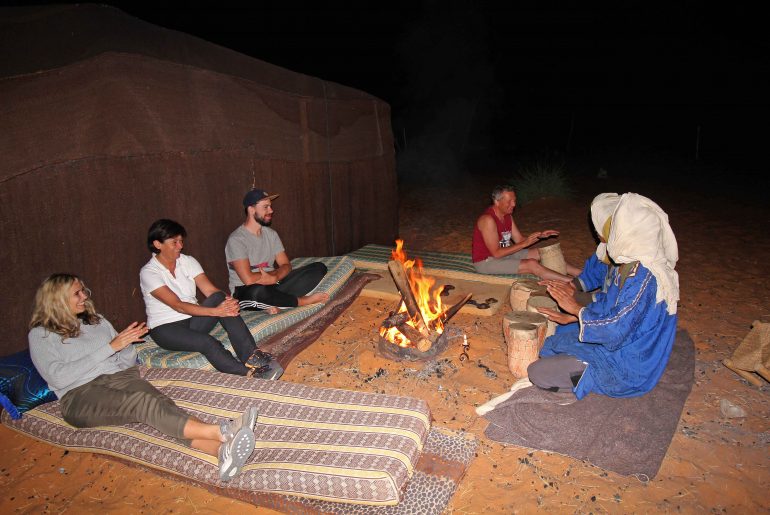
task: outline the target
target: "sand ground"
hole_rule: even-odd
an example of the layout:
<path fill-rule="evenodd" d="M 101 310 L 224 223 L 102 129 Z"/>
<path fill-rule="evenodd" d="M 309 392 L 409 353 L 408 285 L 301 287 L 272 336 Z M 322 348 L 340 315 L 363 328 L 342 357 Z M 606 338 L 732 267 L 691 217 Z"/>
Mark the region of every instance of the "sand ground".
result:
<path fill-rule="evenodd" d="M 753 387 L 720 364 L 746 335 L 753 320 L 770 321 L 770 285 L 766 264 L 770 243 L 763 233 L 770 220 L 770 210 L 760 202 L 723 190 L 719 184 L 669 180 L 671 175 L 648 175 L 646 180 L 585 177 L 573 199 L 542 199 L 518 208 L 515 215 L 522 232 L 553 228 L 561 231 L 560 242 L 567 260 L 580 265 L 596 246 L 588 227 L 589 200 L 600 191 L 633 191 L 650 196 L 667 211 L 679 243 L 681 296 L 679 326 L 688 330 L 696 345 L 695 383 L 660 471 L 654 479 L 624 477 L 560 455 L 498 444 L 483 437 L 486 421 L 476 416 L 473 408 L 509 388 L 514 379 L 507 370 L 501 324 L 505 308 L 491 318 L 459 314 L 451 322 L 465 331 L 471 345 L 469 362 L 459 362 L 459 344 L 444 352 L 442 373 L 381 359 L 376 353 L 377 328 L 393 303 L 363 296 L 290 365 L 282 379 L 314 385 L 418 396 L 429 402 L 437 425 L 476 434 L 480 440 L 478 458 L 473 462 L 448 509 L 452 513 L 529 513 L 544 509 L 559 513 L 593 513 L 708 512 L 767 513 L 770 506 L 770 386 Z M 270 512 L 87 454 L 68 453 L 0 427 L 3 451 L 0 457 L 0 512 L 149 513 L 266 513 Z M 401 187 L 400 232 L 408 248 L 469 252 L 472 224 L 484 207 L 495 178 L 456 180 L 450 185 Z M 748 417 L 728 420 L 720 415 L 719 401 L 725 398 L 747 410 Z"/>

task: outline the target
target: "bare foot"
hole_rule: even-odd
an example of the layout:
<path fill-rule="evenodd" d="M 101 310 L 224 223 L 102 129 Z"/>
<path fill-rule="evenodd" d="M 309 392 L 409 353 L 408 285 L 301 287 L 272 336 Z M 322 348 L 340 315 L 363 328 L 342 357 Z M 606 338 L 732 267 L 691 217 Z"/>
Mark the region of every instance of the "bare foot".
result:
<path fill-rule="evenodd" d="M 270 307 L 265 310 L 268 314 L 273 315 L 274 315 L 278 314 L 280 310 L 276 307 Z"/>
<path fill-rule="evenodd" d="M 308 296 L 298 298 L 298 305 L 301 306 L 313 304 L 318 303 L 326 303 L 330 297 L 328 293 L 323 292 L 319 292 Z"/>

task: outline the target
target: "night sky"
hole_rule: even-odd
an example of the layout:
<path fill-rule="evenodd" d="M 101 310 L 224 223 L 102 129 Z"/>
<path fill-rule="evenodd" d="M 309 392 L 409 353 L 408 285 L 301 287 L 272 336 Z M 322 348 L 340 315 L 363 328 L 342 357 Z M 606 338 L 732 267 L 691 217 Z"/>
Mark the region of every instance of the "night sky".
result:
<path fill-rule="evenodd" d="M 148 22 L 187 33 L 289 69 L 365 90 L 390 103 L 398 151 L 419 152 L 441 161 L 441 166 L 460 168 L 471 158 L 501 158 L 552 152 L 578 156 L 614 153 L 694 160 L 697 140 L 700 162 L 726 162 L 746 168 L 765 168 L 770 80 L 770 37 L 759 12 L 730 3 L 707 8 L 704 2 L 672 2 L 666 7 L 653 8 L 648 1 L 563 3 L 543 2 L 416 1 L 412 2 L 255 2 L 253 7 L 228 7 L 228 2 L 190 2 L 184 7 L 156 1 L 153 7 L 138 7 L 136 2 L 107 2 Z"/>

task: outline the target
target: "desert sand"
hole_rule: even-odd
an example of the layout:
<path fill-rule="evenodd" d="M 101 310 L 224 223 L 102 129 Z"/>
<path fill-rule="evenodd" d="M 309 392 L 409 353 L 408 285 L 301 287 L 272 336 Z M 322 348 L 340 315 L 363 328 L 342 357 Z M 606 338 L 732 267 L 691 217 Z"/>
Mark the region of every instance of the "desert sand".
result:
<path fill-rule="evenodd" d="M 770 211 L 755 192 L 746 198 L 738 188 L 669 168 L 656 172 L 635 171 L 619 179 L 610 169 L 609 178 L 599 179 L 590 170 L 579 177 L 577 192 L 569 199 L 545 198 L 517 208 L 515 215 L 522 232 L 551 228 L 561 230 L 559 241 L 568 261 L 580 265 L 596 248 L 589 229 L 588 206 L 595 193 L 635 191 L 653 198 L 666 210 L 679 243 L 681 296 L 678 326 L 688 331 L 696 345 L 695 383 L 659 473 L 655 478 L 625 477 L 561 455 L 499 444 L 484 438 L 485 420 L 476 415 L 473 408 L 508 389 L 515 379 L 507 370 L 501 322 L 506 307 L 490 318 L 459 313 L 451 322 L 468 334 L 470 360 L 461 363 L 459 343 L 438 357 L 444 364 L 441 374 L 422 369 L 422 365 L 383 360 L 376 354 L 377 328 L 393 303 L 362 296 L 312 345 L 293 360 L 282 379 L 313 385 L 418 396 L 429 402 L 437 426 L 469 432 L 480 439 L 479 451 L 448 508 L 450 513 L 530 513 L 541 509 L 557 513 L 768 512 L 770 502 L 770 386 L 754 387 L 721 365 L 748 332 L 753 320 L 770 321 L 770 282 L 766 265 L 770 242 L 763 232 L 770 219 Z M 0 460 L 0 512 L 146 513 L 266 513 L 271 512 L 85 453 L 68 453 L 0 427 L 3 451 Z M 400 185 L 400 234 L 407 248 L 470 252 L 470 236 L 475 218 L 486 206 L 490 187 L 509 176 L 501 174 L 463 179 L 440 185 Z M 720 415 L 719 400 L 727 399 L 748 411 L 746 418 L 728 419 Z"/>

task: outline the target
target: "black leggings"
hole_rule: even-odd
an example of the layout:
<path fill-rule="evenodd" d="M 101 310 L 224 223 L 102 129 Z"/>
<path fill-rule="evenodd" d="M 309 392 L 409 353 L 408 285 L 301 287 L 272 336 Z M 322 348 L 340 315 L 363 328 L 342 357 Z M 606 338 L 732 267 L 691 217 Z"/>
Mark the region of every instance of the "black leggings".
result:
<path fill-rule="evenodd" d="M 315 262 L 293 270 L 276 285 L 261 285 L 257 284 L 236 287 L 233 296 L 240 301 L 245 300 L 252 300 L 268 306 L 283 307 L 296 307 L 298 303 L 298 298 L 306 295 L 318 285 L 327 272 L 327 268 L 323 263 Z"/>
<path fill-rule="evenodd" d="M 186 319 L 158 326 L 150 330 L 150 335 L 157 345 L 165 349 L 175 351 L 194 351 L 203 354 L 216 370 L 226 373 L 238 375 L 246 375 L 249 369 L 243 364 L 251 355 L 256 347 L 254 339 L 241 316 L 229 317 L 193 316 Z M 209 334 L 217 322 L 221 323 L 229 337 L 238 359 L 234 357 L 219 341 Z M 221 292 L 216 292 L 203 301 L 202 306 L 207 307 L 216 307 L 225 299 L 225 294 Z"/>

